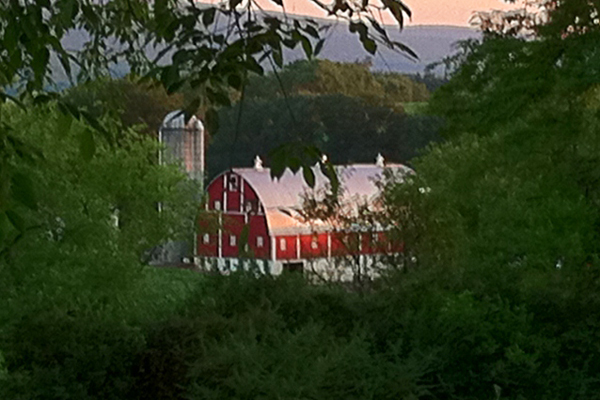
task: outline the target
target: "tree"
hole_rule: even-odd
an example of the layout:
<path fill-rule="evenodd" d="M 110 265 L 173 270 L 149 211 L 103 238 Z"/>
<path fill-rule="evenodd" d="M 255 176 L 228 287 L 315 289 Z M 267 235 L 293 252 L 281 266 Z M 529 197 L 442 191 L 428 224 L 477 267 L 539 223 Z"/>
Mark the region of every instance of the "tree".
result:
<path fill-rule="evenodd" d="M 182 94 L 174 94 L 169 96 L 162 87 L 152 86 L 130 79 L 113 79 L 107 78 L 76 86 L 66 91 L 64 101 L 71 106 L 86 110 L 96 119 L 110 113 L 120 120 L 123 127 L 127 128 L 142 126 L 143 131 L 149 135 L 156 136 L 165 116 L 172 111 L 184 107 L 184 99 Z"/>
<path fill-rule="evenodd" d="M 594 32 L 599 30 L 598 7 L 594 2 L 588 2 L 579 0 L 564 2 L 553 0 L 535 0 L 533 1 L 512 1 L 521 5 L 517 9 L 506 11 L 480 12 L 475 13 L 472 19 L 472 24 L 477 26 L 486 34 L 491 35 L 553 38 L 558 39 L 570 35 L 576 35 Z"/>
<path fill-rule="evenodd" d="M 134 74 L 159 80 L 170 94 L 186 86 L 195 93 L 185 110 L 190 113 L 203 106 L 209 131 L 217 128 L 215 105 L 229 104 L 228 90 L 243 88 L 249 70 L 262 75 L 261 61 L 267 58 L 280 68 L 283 64 L 283 47 L 294 47 L 300 44 L 309 58 L 322 47 L 322 40 L 313 46 L 314 40 L 320 40 L 316 22 L 309 20 L 284 20 L 268 15 L 257 16 L 257 6 L 252 2 L 242 5 L 238 0 L 232 0 L 222 7 L 201 5 L 193 1 L 162 0 L 153 2 L 116 0 L 105 2 L 87 0 L 27 1 L 4 1 L 0 6 L 0 33 L 4 50 L 0 56 L 0 86 L 14 85 L 22 101 L 32 96 L 38 103 L 57 96 L 43 92 L 52 77 L 51 60 L 56 56 L 68 78 L 84 79 L 104 75 L 118 62 L 125 60 Z M 0 132 L 1 169 L 0 212 L 13 222 L 19 218 L 12 203 L 34 206 L 33 185 L 26 175 L 20 174 L 5 160 L 32 154 L 10 132 L 10 127 L 3 123 Z M 341 0 L 330 7 L 316 1 L 325 11 L 350 19 L 350 29 L 358 34 L 366 49 L 373 53 L 377 46 L 372 33 L 360 18 L 365 15 L 380 40 L 387 45 L 411 52 L 406 46 L 390 40 L 375 18 L 372 10 L 379 8 L 367 1 L 359 5 Z M 85 110 L 80 110 L 59 102 L 62 113 L 87 122 L 110 141 L 107 130 Z M 84 31 L 88 37 L 80 51 L 73 53 L 63 47 L 63 39 L 74 30 Z M 403 2 L 385 1 L 384 5 L 393 15 L 402 28 L 405 13 L 411 13 Z M 86 135 L 84 147 L 92 153 L 96 147 L 94 135 Z M 0 100 L 17 99 L 3 90 Z M 218 23 L 220 17 L 227 20 L 224 30 Z M 155 50 L 153 59 L 148 59 L 149 49 Z M 158 64 L 166 56 L 169 61 Z"/>
<path fill-rule="evenodd" d="M 407 162 L 432 140 L 436 140 L 440 120 L 426 116 L 408 116 L 404 114 L 403 103 L 424 100 L 429 94 L 423 84 L 419 84 L 400 74 L 370 73 L 368 63 L 336 63 L 328 61 L 301 61 L 290 64 L 280 71 L 252 77 L 244 92 L 244 99 L 237 102 L 233 107 L 220 109 L 220 133 L 211 138 L 208 168 L 210 177 L 230 167 L 245 167 L 257 154 L 269 164 L 273 155 L 287 142 L 315 144 L 335 164 L 363 162 L 371 163 L 376 155 L 382 151 L 391 162 Z"/>
<path fill-rule="evenodd" d="M 414 166 L 418 173 L 415 184 L 393 189 L 397 221 L 407 209 L 419 211 L 421 243 L 420 260 L 434 263 L 441 259 L 457 268 L 475 265 L 506 269 L 516 265 L 547 269 L 562 267 L 579 268 L 597 257 L 598 195 L 595 184 L 598 180 L 597 134 L 598 118 L 595 102 L 598 79 L 598 34 L 592 22 L 590 28 L 559 35 L 552 33 L 566 30 L 562 15 L 571 9 L 561 5 L 550 11 L 548 23 L 538 27 L 539 39 L 489 33 L 481 43 L 467 43 L 460 55 L 462 63 L 448 84 L 436 91 L 430 103 L 433 111 L 447 121 L 442 132 L 449 142 L 436 146 Z M 431 192 L 425 196 L 419 194 L 419 188 L 430 188 Z M 581 6 L 582 18 L 590 11 Z M 403 203 L 400 192 L 408 196 Z"/>
<path fill-rule="evenodd" d="M 384 154 L 390 162 L 408 162 L 431 141 L 438 139 L 439 119 L 426 116 L 411 116 L 396 113 L 388 108 L 366 104 L 361 99 L 337 95 L 297 96 L 267 100 L 246 100 L 243 105 L 238 105 L 230 109 L 222 109 L 220 113 L 221 126 L 220 133 L 211 139 L 210 152 L 207 161 L 209 175 L 213 176 L 228 168 L 248 166 L 257 154 L 270 164 L 274 152 L 286 143 L 312 143 L 325 153 L 333 164 L 362 163 L 373 163 L 378 152 Z M 244 107 L 239 120 L 240 107 Z"/>
<path fill-rule="evenodd" d="M 11 161 L 15 170 L 30 177 L 39 193 L 34 210 L 18 203 L 14 208 L 21 219 L 1 220 L 4 246 L 0 267 L 0 326 L 0 347 L 6 359 L 7 375 L 0 386 L 0 396 L 11 399 L 20 396 L 35 398 L 38 391 L 47 393 L 59 387 L 71 396 L 86 398 L 90 392 L 105 398 L 120 398 L 118 379 L 126 380 L 128 364 L 126 353 L 139 345 L 140 336 L 131 325 L 135 309 L 145 303 L 144 290 L 155 290 L 162 286 L 154 282 L 154 288 L 142 289 L 149 284 L 145 258 L 151 248 L 166 241 L 189 237 L 194 232 L 198 207 L 196 200 L 197 188 L 174 166 L 158 165 L 154 159 L 159 146 L 154 139 L 105 118 L 101 120 L 111 134 L 121 134 L 120 145 L 115 146 L 99 141 L 93 158 L 85 159 L 80 154 L 91 154 L 80 138 L 92 134 L 91 128 L 75 120 L 66 131 L 64 116 L 53 103 L 25 110 L 5 104 L 0 112 L 3 122 L 21 128 L 12 134 L 25 145 L 43 148 L 44 160 L 32 162 L 15 157 Z M 103 377 L 107 363 L 122 372 L 115 384 L 104 387 Z M 143 306 L 150 317 L 154 306 Z"/>
<path fill-rule="evenodd" d="M 297 61 L 288 65 L 280 71 L 260 77 L 256 76 L 251 78 L 245 93 L 245 98 L 253 98 L 270 99 L 294 95 L 333 95 L 338 94 L 348 97 L 357 98 L 370 105 L 392 108 L 402 114 L 402 103 L 424 101 L 428 99 L 429 93 L 425 86 L 412 80 L 407 76 L 397 73 L 372 73 L 370 69 L 371 65 L 369 60 L 363 62 L 345 63 L 326 60 L 313 60 L 311 61 Z"/>

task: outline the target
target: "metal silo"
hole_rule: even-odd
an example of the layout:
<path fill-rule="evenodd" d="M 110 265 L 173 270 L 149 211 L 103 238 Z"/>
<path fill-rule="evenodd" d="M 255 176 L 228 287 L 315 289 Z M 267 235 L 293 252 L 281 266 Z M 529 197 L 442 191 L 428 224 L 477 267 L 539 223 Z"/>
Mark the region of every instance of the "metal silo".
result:
<path fill-rule="evenodd" d="M 159 163 L 174 163 L 179 164 L 182 169 L 190 178 L 195 180 L 202 184 L 204 176 L 204 127 L 202 123 L 196 116 L 192 116 L 186 123 L 184 113 L 179 109 L 168 114 L 164 119 L 159 132 L 159 142 L 165 145 L 159 156 Z"/>
<path fill-rule="evenodd" d="M 197 117 L 193 116 L 186 122 L 184 112 L 177 110 L 168 114 L 164 119 L 159 131 L 159 142 L 163 145 L 159 154 L 159 164 L 176 164 L 187 174 L 189 178 L 195 180 L 202 190 L 204 175 L 204 127 L 202 123 Z M 195 253 L 195 241 L 191 237 L 189 241 L 170 241 L 154 248 L 150 252 L 150 265 L 176 265 L 189 264 Z M 163 205 L 159 204 L 160 211 Z"/>

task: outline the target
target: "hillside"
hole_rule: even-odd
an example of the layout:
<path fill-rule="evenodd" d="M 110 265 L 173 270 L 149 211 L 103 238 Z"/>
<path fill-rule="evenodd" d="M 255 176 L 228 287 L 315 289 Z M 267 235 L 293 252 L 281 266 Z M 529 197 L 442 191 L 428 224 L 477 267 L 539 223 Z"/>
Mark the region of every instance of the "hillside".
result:
<path fill-rule="evenodd" d="M 377 54 L 373 58 L 374 70 L 410 73 L 422 72 L 426 65 L 439 60 L 452 53 L 452 45 L 458 41 L 478 37 L 478 33 L 474 30 L 469 28 L 452 26 L 408 26 L 401 32 L 394 26 L 386 26 L 387 30 L 392 40 L 399 41 L 407 45 L 418 54 L 420 59 L 416 62 L 403 55 L 382 46 L 378 47 Z M 357 36 L 349 32 L 346 23 L 334 23 L 326 36 L 327 40 L 321 54 L 321 58 L 337 61 L 353 61 L 372 56 L 363 49 Z M 296 52 L 292 57 L 297 59 L 302 56 L 300 52 Z"/>
<path fill-rule="evenodd" d="M 312 18 L 324 25 L 330 25 L 330 29 L 323 36 L 327 39 L 319 58 L 335 61 L 343 61 L 350 62 L 372 57 L 374 70 L 395 72 L 414 73 L 421 72 L 428 64 L 441 59 L 452 53 L 452 46 L 456 41 L 477 37 L 478 33 L 471 28 L 452 26 L 409 26 L 399 33 L 397 26 L 385 26 L 391 39 L 406 44 L 419 55 L 419 61 L 414 61 L 394 51 L 380 46 L 376 55 L 372 56 L 364 50 L 356 35 L 349 32 L 346 22 Z M 73 50 L 81 49 L 87 39 L 85 33 L 77 31 L 71 33 L 63 42 L 66 49 Z M 299 48 L 286 53 L 287 62 L 304 58 L 303 52 Z M 114 68 L 118 76 L 125 73 L 127 69 L 123 64 Z M 66 80 L 62 73 L 57 72 L 54 79 L 59 82 Z M 56 71 L 61 71 L 56 60 Z"/>

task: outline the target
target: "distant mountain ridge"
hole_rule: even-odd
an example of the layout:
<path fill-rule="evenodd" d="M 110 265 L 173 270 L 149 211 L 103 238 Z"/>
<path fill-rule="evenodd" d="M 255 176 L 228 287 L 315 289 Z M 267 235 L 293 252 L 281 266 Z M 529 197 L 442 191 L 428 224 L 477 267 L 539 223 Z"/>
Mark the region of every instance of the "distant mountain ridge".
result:
<path fill-rule="evenodd" d="M 372 59 L 374 70 L 381 71 L 412 73 L 422 72 L 427 65 L 440 60 L 454 52 L 453 45 L 459 41 L 478 38 L 482 35 L 472 28 L 453 26 L 439 26 L 433 25 L 411 26 L 406 27 L 400 32 L 397 26 L 385 26 L 386 30 L 391 39 L 403 43 L 417 53 L 420 59 L 415 61 L 396 51 L 391 50 L 383 45 L 379 45 L 376 54 L 372 55 L 364 50 L 357 35 L 349 32 L 346 24 L 340 23 L 334 24 L 325 36 L 327 39 L 319 58 L 328 59 L 333 61 L 350 62 L 363 59 L 368 57 Z M 288 56 L 292 59 L 302 58 L 302 52 L 295 51 Z"/>
<path fill-rule="evenodd" d="M 369 58 L 373 61 L 373 70 L 406 73 L 421 73 L 427 65 L 433 62 L 438 61 L 453 53 L 453 45 L 458 41 L 480 37 L 480 33 L 468 27 L 433 25 L 407 26 L 401 31 L 394 25 L 383 26 L 392 40 L 398 41 L 408 46 L 419 55 L 419 59 L 415 61 L 382 45 L 378 46 L 377 52 L 374 56 L 364 50 L 357 35 L 349 32 L 348 25 L 345 21 L 320 18 L 310 18 L 322 25 L 330 25 L 329 30 L 325 32 L 323 36 L 326 40 L 319 58 L 342 62 L 352 62 Z M 82 31 L 73 31 L 63 41 L 63 45 L 70 50 L 76 50 L 82 48 L 87 39 L 86 33 Z M 303 51 L 299 48 L 285 52 L 285 63 L 305 58 Z M 57 61 L 53 59 L 55 81 L 60 84 L 65 83 L 66 79 Z M 127 65 L 117 65 L 114 69 L 117 75 L 124 75 L 127 71 Z M 287 16 L 295 18 L 309 18 L 304 16 Z"/>

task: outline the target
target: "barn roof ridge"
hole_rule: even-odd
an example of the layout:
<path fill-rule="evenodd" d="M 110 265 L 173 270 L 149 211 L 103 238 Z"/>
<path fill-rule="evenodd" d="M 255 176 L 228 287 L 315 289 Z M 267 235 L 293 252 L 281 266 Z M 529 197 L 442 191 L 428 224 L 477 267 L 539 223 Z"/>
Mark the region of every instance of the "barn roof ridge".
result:
<path fill-rule="evenodd" d="M 230 171 L 240 175 L 256 193 L 264 208 L 269 231 L 276 234 L 294 233 L 308 228 L 306 224 L 293 217 L 302 206 L 303 196 L 312 191 L 326 188 L 329 181 L 316 164 L 312 169 L 315 175 L 315 185 L 312 189 L 305 181 L 302 173 L 293 173 L 287 168 L 279 179 L 271 179 L 270 168 L 232 168 Z M 339 175 L 341 185 L 344 191 L 343 197 L 349 200 L 355 200 L 360 199 L 371 200 L 380 193 L 375 181 L 383 176 L 383 171 L 387 169 L 397 170 L 404 175 L 413 173 L 412 169 L 402 164 L 388 164 L 383 167 L 373 164 L 351 164 L 347 165 L 336 165 L 335 168 Z M 309 229 L 315 229 L 315 225 Z"/>

